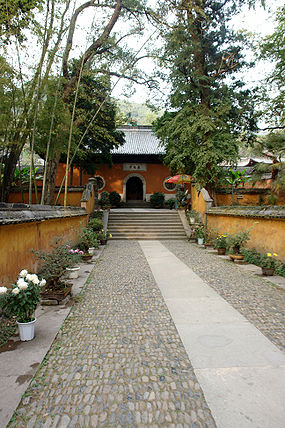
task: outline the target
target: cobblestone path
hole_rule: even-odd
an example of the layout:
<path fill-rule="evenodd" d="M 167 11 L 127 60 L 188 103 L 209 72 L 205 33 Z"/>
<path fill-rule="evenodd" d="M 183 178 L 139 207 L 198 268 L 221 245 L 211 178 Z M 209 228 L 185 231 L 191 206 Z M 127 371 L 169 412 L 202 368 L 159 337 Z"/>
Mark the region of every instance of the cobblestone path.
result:
<path fill-rule="evenodd" d="M 21 402 L 9 425 L 15 427 L 61 427 L 173 427 L 177 428 L 188 427 L 212 427 L 216 426 L 192 367 L 160 292 L 155 283 L 150 269 L 138 243 L 134 241 L 114 241 L 109 243 L 104 252 L 103 257 L 95 266 L 92 276 L 67 320 Z"/>
<path fill-rule="evenodd" d="M 258 277 L 250 272 L 246 272 L 232 262 L 224 260 L 213 254 L 210 254 L 196 245 L 185 241 L 163 241 L 164 245 L 197 274 L 229 303 L 244 316 L 270 340 L 283 351 L 285 351 L 285 291 L 267 283 L 262 277 Z"/>

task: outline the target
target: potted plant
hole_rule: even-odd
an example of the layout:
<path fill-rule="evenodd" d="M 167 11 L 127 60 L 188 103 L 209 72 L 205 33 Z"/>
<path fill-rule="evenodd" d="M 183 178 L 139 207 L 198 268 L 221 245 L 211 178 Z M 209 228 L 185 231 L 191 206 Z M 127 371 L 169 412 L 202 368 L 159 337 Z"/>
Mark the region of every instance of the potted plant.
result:
<path fill-rule="evenodd" d="M 79 250 L 83 251 L 82 259 L 83 261 L 87 261 L 91 259 L 93 255 L 89 253 L 89 248 L 98 248 L 98 242 L 97 235 L 92 229 L 88 227 L 84 227 L 79 237 L 78 246 Z"/>
<path fill-rule="evenodd" d="M 232 260 L 243 260 L 244 256 L 245 255 L 241 254 L 241 249 L 246 243 L 250 238 L 250 231 L 243 231 L 237 233 L 233 235 L 228 235 L 228 246 L 233 252 L 234 253 L 229 255 Z"/>
<path fill-rule="evenodd" d="M 100 230 L 102 231 L 97 234 L 97 239 L 99 240 L 101 245 L 105 245 L 107 244 L 107 240 L 113 236 L 107 231 L 105 233 L 104 230 Z"/>
<path fill-rule="evenodd" d="M 74 267 L 67 267 L 66 270 L 68 273 L 68 278 L 71 279 L 77 279 L 79 275 L 80 266 L 76 266 Z M 74 263 L 76 260 L 76 256 L 79 256 L 80 258 L 81 259 L 77 261 L 81 261 L 83 253 L 84 252 L 77 248 L 75 249 L 70 248 L 69 251 L 70 253 L 74 255 Z"/>
<path fill-rule="evenodd" d="M 228 247 L 228 242 L 227 235 L 223 235 L 219 234 L 214 240 L 214 244 L 213 245 L 216 250 L 217 248 L 217 251 L 219 255 L 223 255 L 225 254 Z"/>
<path fill-rule="evenodd" d="M 99 204 L 103 210 L 109 210 L 111 206 L 110 202 L 109 193 L 106 191 L 102 191 L 100 195 Z"/>
<path fill-rule="evenodd" d="M 5 313 L 9 315 L 15 316 L 18 325 L 20 338 L 23 341 L 33 340 L 34 336 L 34 327 L 36 320 L 35 315 L 35 311 L 40 299 L 40 294 L 42 289 L 46 284 L 46 280 L 42 279 L 40 280 L 36 274 L 31 274 L 25 269 L 20 272 L 20 273 L 16 284 L 12 284 L 12 288 L 0 287 L 0 305 Z"/>
<path fill-rule="evenodd" d="M 56 299 L 58 302 L 64 299 L 71 291 L 72 285 L 65 282 L 64 277 L 66 273 L 66 268 L 72 267 L 81 260 L 81 253 L 74 253 L 70 251 L 70 245 L 63 244 L 61 239 L 57 238 L 54 244 L 52 245 L 50 250 L 44 251 L 33 251 L 39 261 L 39 266 L 38 273 L 46 279 L 46 283 L 40 296 L 44 299 Z"/>
<path fill-rule="evenodd" d="M 205 237 L 205 233 L 204 226 L 202 225 L 197 225 L 194 229 L 194 236 L 197 240 L 198 241 L 198 245 L 203 245 L 204 237 Z"/>
<path fill-rule="evenodd" d="M 279 256 L 275 253 L 271 253 L 269 252 L 265 254 L 262 254 L 259 259 L 259 266 L 260 266 L 262 270 L 262 274 L 265 276 L 270 276 L 274 275 L 274 272 L 277 267 L 277 263 L 276 259 L 273 258 Z"/>

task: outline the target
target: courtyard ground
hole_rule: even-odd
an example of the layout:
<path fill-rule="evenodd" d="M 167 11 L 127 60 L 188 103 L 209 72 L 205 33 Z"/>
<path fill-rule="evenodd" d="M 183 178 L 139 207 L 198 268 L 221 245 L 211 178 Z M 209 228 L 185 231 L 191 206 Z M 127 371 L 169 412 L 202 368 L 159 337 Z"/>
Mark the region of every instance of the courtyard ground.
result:
<path fill-rule="evenodd" d="M 284 405 L 285 385 L 284 327 L 285 291 L 254 275 L 186 241 L 110 241 L 101 258 L 96 263 L 90 277 L 15 412 L 9 426 L 22 427 L 213 427 L 233 428 L 238 427 L 261 427 L 280 428 L 284 427 L 285 411 Z M 30 345 L 22 343 L 22 350 Z"/>

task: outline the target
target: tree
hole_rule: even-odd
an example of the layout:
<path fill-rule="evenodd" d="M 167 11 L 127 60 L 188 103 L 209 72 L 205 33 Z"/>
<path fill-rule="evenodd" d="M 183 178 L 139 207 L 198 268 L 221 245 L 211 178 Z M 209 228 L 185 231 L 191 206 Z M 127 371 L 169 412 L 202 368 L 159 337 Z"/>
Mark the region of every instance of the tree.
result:
<path fill-rule="evenodd" d="M 31 149 L 34 143 L 37 125 L 37 112 L 44 96 L 48 80 L 52 74 L 52 68 L 63 43 L 66 32 L 68 32 L 62 58 L 63 89 L 62 93 L 62 100 L 68 106 L 80 77 L 80 70 L 93 70 L 97 77 L 103 74 L 120 76 L 133 80 L 137 80 L 144 84 L 146 80 L 143 73 L 137 73 L 136 65 L 138 60 L 131 49 L 125 49 L 124 42 L 128 36 L 141 33 L 142 29 L 141 21 L 149 13 L 142 0 L 127 0 L 123 2 L 119 0 L 107 0 L 103 2 L 88 1 L 79 5 L 69 0 L 64 1 L 58 0 L 44 0 L 43 5 L 44 18 L 42 14 L 31 30 L 31 37 L 36 34 L 39 38 L 34 42 L 43 47 L 39 60 L 34 66 L 33 77 L 29 72 L 29 82 L 22 73 L 17 87 L 22 91 L 22 98 L 23 108 L 14 108 L 14 130 L 5 154 L 5 163 L 2 186 L 2 200 L 7 201 L 16 166 L 24 146 L 27 142 L 31 142 Z M 70 59 L 72 52 L 74 34 L 77 27 L 77 21 L 79 16 L 87 11 L 96 9 L 90 33 L 86 36 L 87 46 L 74 67 L 70 67 Z M 115 33 L 114 28 L 119 19 L 127 23 L 122 30 Z M 48 174 L 52 181 L 60 156 L 55 158 L 53 167 Z M 74 3 L 74 10 L 70 13 L 72 3 Z M 19 70 L 21 70 L 21 64 L 19 59 Z"/>
<path fill-rule="evenodd" d="M 23 29 L 27 27 L 34 16 L 34 9 L 39 9 L 42 2 L 42 0 L 0 0 L 0 37 L 7 43 L 9 42 L 9 38 L 14 35 L 21 40 L 24 38 L 22 33 Z"/>
<path fill-rule="evenodd" d="M 272 181 L 271 188 L 272 192 L 271 199 L 273 202 L 277 200 L 279 192 L 285 192 L 285 162 L 282 160 L 285 156 L 285 132 L 275 130 L 264 136 L 259 137 L 253 147 L 252 152 L 255 155 L 264 158 L 264 162 L 257 163 L 254 168 L 251 180 L 254 183 L 263 179 L 265 174 L 270 176 Z"/>
<path fill-rule="evenodd" d="M 245 176 L 245 170 L 240 171 L 238 170 L 234 171 L 230 167 L 226 176 L 226 181 L 231 185 L 232 191 L 232 205 L 234 205 L 234 191 L 238 186 L 239 185 L 246 182 L 247 180 L 247 178 Z"/>
<path fill-rule="evenodd" d="M 242 56 L 243 35 L 234 33 L 229 27 L 229 21 L 245 1 L 233 2 L 229 0 L 218 1 L 204 0 L 182 0 L 178 1 L 168 1 L 168 6 L 176 16 L 171 29 L 164 32 L 165 49 L 161 64 L 168 65 L 170 71 L 169 82 L 171 87 L 170 108 L 156 123 L 154 129 L 165 145 L 167 150 L 165 161 L 170 166 L 172 173 L 189 173 L 195 178 L 197 185 L 206 187 L 210 191 L 214 188 L 224 162 L 234 164 L 238 156 L 238 147 L 241 139 L 247 140 L 253 137 L 253 133 L 256 129 L 253 104 L 249 91 L 243 89 L 243 83 L 235 78 L 235 74 L 245 63 Z"/>
<path fill-rule="evenodd" d="M 274 67 L 271 73 L 267 77 L 264 83 L 261 99 L 261 103 L 264 111 L 263 112 L 264 117 L 268 120 L 271 126 L 265 129 L 278 129 L 285 128 L 285 89 L 284 84 L 285 62 L 285 6 L 281 6 L 277 12 L 276 17 L 276 21 L 277 25 L 274 32 L 265 38 L 260 45 L 260 58 L 263 59 L 268 60 L 274 63 Z"/>

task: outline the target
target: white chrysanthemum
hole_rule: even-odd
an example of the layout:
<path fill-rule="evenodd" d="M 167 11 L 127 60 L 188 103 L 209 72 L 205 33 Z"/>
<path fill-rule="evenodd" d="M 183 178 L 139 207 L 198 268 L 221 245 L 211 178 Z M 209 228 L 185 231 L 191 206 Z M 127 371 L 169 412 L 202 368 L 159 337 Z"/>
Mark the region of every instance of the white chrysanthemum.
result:
<path fill-rule="evenodd" d="M 24 269 L 20 272 L 19 276 L 23 278 L 25 278 L 27 276 L 28 272 L 26 269 Z"/>
<path fill-rule="evenodd" d="M 25 280 L 23 279 L 25 278 L 19 278 L 17 282 L 17 287 L 18 285 L 19 289 L 22 284 L 27 284 Z"/>
<path fill-rule="evenodd" d="M 44 279 L 42 279 L 39 284 L 41 287 L 42 287 L 46 285 L 46 280 Z"/>
<path fill-rule="evenodd" d="M 15 295 L 19 294 L 20 290 L 17 286 L 16 289 L 15 287 L 12 291 L 12 293 Z"/>
<path fill-rule="evenodd" d="M 33 279 L 32 280 L 33 284 L 38 285 L 40 281 L 39 280 L 37 276 L 38 275 L 33 275 Z"/>
<path fill-rule="evenodd" d="M 24 290 L 26 290 L 28 287 L 28 283 L 25 282 L 21 283 L 19 286 L 18 284 L 19 289 Z"/>
<path fill-rule="evenodd" d="M 7 287 L 0 287 L 0 294 L 5 294 L 7 291 Z"/>
<path fill-rule="evenodd" d="M 28 281 L 32 281 L 33 279 L 33 274 L 27 274 L 26 277 L 27 282 Z"/>

